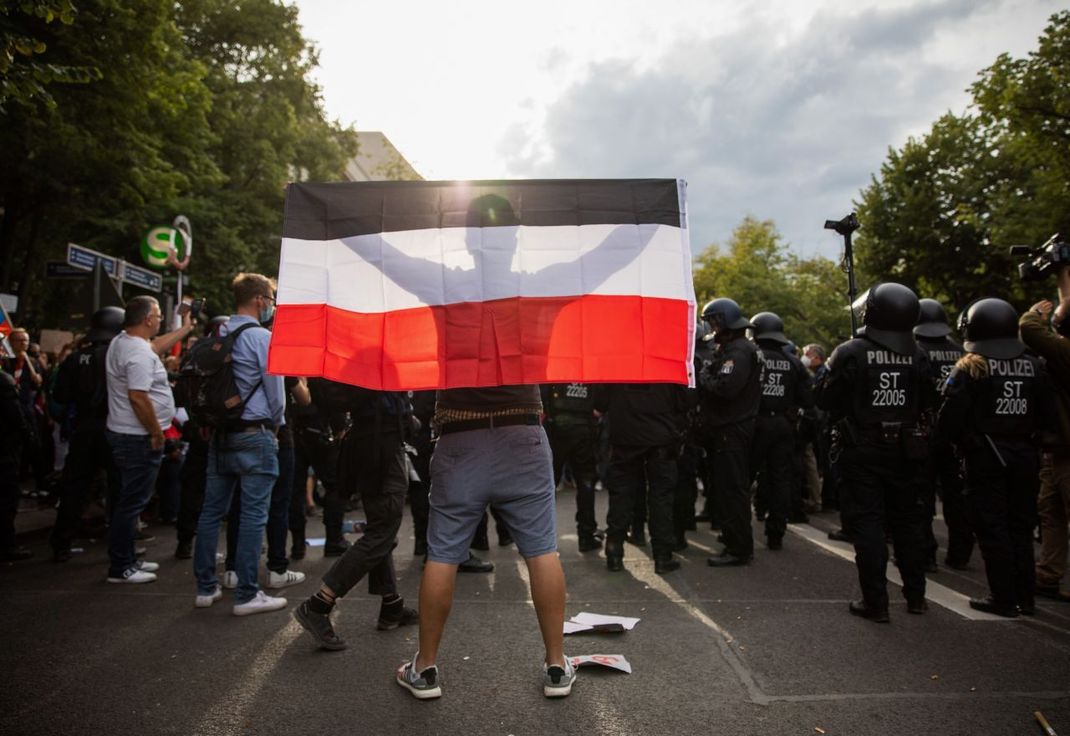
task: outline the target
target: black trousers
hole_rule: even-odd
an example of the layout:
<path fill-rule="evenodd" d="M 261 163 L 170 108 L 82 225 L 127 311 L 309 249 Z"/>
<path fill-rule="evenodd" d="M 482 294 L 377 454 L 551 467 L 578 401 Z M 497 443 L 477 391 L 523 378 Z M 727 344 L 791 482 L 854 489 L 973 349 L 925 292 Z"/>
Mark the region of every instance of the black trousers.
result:
<path fill-rule="evenodd" d="M 18 473 L 20 462 L 16 455 L 5 460 L 0 460 L 0 552 L 4 552 L 16 546 L 15 528 L 14 523 L 21 495 Z"/>
<path fill-rule="evenodd" d="M 1035 563 L 1032 533 L 1037 521 L 1036 503 L 1039 490 L 1039 459 L 1036 449 L 1028 444 L 996 442 L 1005 467 L 989 447 L 969 451 L 965 458 L 967 494 L 973 527 L 985 565 L 986 575 L 993 598 L 999 605 L 1031 607 L 1034 603 Z"/>
<path fill-rule="evenodd" d="M 707 429 L 706 433 L 707 449 L 710 466 L 710 478 L 715 508 L 719 506 L 722 518 L 722 530 L 727 553 L 745 559 L 753 556 L 753 535 L 751 525 L 750 493 L 751 483 L 749 460 L 755 429 L 755 420 L 749 420 L 735 424 Z"/>
<path fill-rule="evenodd" d="M 325 490 L 324 507 L 324 523 L 329 542 L 336 542 L 342 536 L 341 527 L 344 515 L 344 500 L 339 495 L 337 484 L 338 442 L 326 442 L 314 435 L 295 428 L 294 433 L 294 459 L 293 486 L 290 498 L 289 527 L 292 538 L 292 547 L 296 549 L 304 547 L 306 539 L 306 489 L 309 468 L 313 469 L 317 480 L 323 484 Z"/>
<path fill-rule="evenodd" d="M 607 551 L 612 548 L 621 549 L 623 541 L 633 522 L 636 495 L 641 488 L 647 490 L 648 518 L 653 553 L 656 560 L 671 557 L 674 543 L 673 526 L 673 495 L 678 473 L 675 447 L 627 447 L 614 445 L 607 477 L 609 496 L 609 509 L 607 517 Z"/>
<path fill-rule="evenodd" d="M 598 530 L 595 515 L 594 484 L 597 478 L 596 457 L 596 437 L 597 427 L 591 423 L 571 422 L 563 422 L 559 420 L 546 426 L 553 459 L 554 481 L 556 486 L 560 481 L 566 463 L 571 470 L 577 490 L 576 511 L 577 532 L 580 537 L 591 536 Z"/>
<path fill-rule="evenodd" d="M 697 482 L 699 471 L 699 449 L 691 444 L 685 446 L 683 451 L 678 460 L 678 478 L 674 491 L 673 523 L 676 536 L 681 538 L 686 531 L 696 529 L 695 518 L 695 505 L 698 493 Z"/>
<path fill-rule="evenodd" d="M 181 487 L 179 509 L 176 525 L 178 543 L 191 543 L 195 536 L 205 496 L 209 443 L 195 432 L 189 441 L 184 463 L 180 473 Z"/>
<path fill-rule="evenodd" d="M 338 597 L 342 597 L 367 575 L 369 580 L 369 593 L 377 595 L 395 594 L 397 590 L 392 551 L 397 543 L 396 536 L 401 524 L 408 487 L 403 439 L 396 433 L 386 433 L 377 437 L 361 436 L 349 433 L 342 440 L 339 453 L 343 461 L 339 474 L 339 485 L 347 488 L 343 492 L 360 494 L 367 522 L 363 536 L 335 561 L 322 580 Z"/>
<path fill-rule="evenodd" d="M 759 491 L 764 498 L 766 511 L 765 534 L 770 541 L 781 540 L 785 533 L 790 509 L 793 454 L 793 428 L 787 418 L 781 415 L 773 416 L 759 416 L 756 421 L 751 456 L 751 476 L 757 476 Z"/>
<path fill-rule="evenodd" d="M 417 455 L 410 457 L 420 481 L 409 481 L 408 487 L 410 507 L 413 520 L 414 536 L 417 541 L 426 542 L 430 506 L 429 501 L 430 479 L 430 460 L 433 450 L 433 444 L 431 440 L 431 431 L 429 426 L 423 426 L 413 437 L 412 443 Z"/>
<path fill-rule="evenodd" d="M 941 452 L 934 461 L 932 471 L 936 481 L 938 494 L 942 501 L 944 519 L 948 532 L 948 543 L 946 553 L 947 562 L 961 566 L 966 565 L 971 557 L 974 545 L 974 537 L 960 463 L 949 447 L 946 452 Z"/>
<path fill-rule="evenodd" d="M 896 446 L 859 445 L 845 448 L 839 459 L 842 512 L 855 548 L 859 581 L 865 603 L 873 609 L 886 610 L 888 606 L 886 571 L 888 556 L 886 528 L 891 531 L 897 564 L 903 581 L 903 596 L 910 601 L 923 599 L 925 594 L 924 556 L 922 527 L 926 511 L 924 503 L 925 463 L 907 459 Z"/>
<path fill-rule="evenodd" d="M 106 474 L 108 493 L 108 507 L 112 508 L 120 487 L 120 479 L 103 427 L 97 426 L 74 432 L 70 438 L 68 454 L 64 463 L 56 521 L 50 536 L 50 543 L 54 551 L 61 552 L 69 550 L 81 524 L 83 514 L 91 500 L 96 481 L 102 471 Z"/>

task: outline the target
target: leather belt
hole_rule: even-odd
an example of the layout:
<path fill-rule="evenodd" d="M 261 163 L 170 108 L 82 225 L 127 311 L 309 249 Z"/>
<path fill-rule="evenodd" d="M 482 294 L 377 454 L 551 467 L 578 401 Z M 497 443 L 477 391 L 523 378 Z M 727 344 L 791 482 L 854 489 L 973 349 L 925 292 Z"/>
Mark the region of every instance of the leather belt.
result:
<path fill-rule="evenodd" d="M 438 435 L 444 435 L 459 432 L 483 429 L 491 429 L 499 427 L 524 425 L 529 426 L 536 426 L 540 424 L 539 414 L 514 414 L 500 416 L 488 417 L 479 419 L 455 421 L 441 425 L 438 429 Z"/>

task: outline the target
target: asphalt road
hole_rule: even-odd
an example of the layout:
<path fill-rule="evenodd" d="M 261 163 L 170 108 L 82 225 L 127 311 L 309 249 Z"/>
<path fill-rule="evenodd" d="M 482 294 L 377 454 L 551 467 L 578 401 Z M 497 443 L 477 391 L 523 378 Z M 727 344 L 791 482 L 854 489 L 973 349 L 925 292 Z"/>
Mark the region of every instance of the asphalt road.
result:
<path fill-rule="evenodd" d="M 162 563 L 157 583 L 139 586 L 107 586 L 104 543 L 85 541 L 86 551 L 62 566 L 47 561 L 47 547 L 38 542 L 36 560 L 0 568 L 0 661 L 5 680 L 0 690 L 0 734 L 466 734 L 733 734 L 1039 734 L 1032 712 L 1041 710 L 1059 734 L 1070 734 L 1070 605 L 1041 602 L 1038 617 L 1011 621 L 969 617 L 964 596 L 984 593 L 983 570 L 977 553 L 969 572 L 942 570 L 930 577 L 930 613 L 911 617 L 893 585 L 892 625 L 878 625 L 848 616 L 847 601 L 858 593 L 854 567 L 844 546 L 823 540 L 836 519 L 827 513 L 792 529 L 781 553 L 759 547 L 754 565 L 720 571 L 706 567 L 705 556 L 718 547 L 710 530 L 695 532 L 682 569 L 664 577 L 655 576 L 648 550 L 628 546 L 623 573 L 609 574 L 600 554 L 576 551 L 573 496 L 559 494 L 560 549 L 569 582 L 569 616 L 584 611 L 640 617 L 640 623 L 628 633 L 569 636 L 568 654 L 624 654 L 635 668 L 632 674 L 583 668 L 570 698 L 550 702 L 541 695 L 541 648 L 522 564 L 514 548 L 494 548 L 486 556 L 498 566 L 492 575 L 460 575 L 453 612 L 440 658 L 444 695 L 439 701 L 419 702 L 393 683 L 393 669 L 416 650 L 416 628 L 379 633 L 374 626 L 379 603 L 359 586 L 341 604 L 335 624 L 351 645 L 343 652 L 319 652 L 288 614 L 311 591 L 330 563 L 314 548 L 299 568 L 310 580 L 288 591 L 288 611 L 236 619 L 228 597 L 210 609 L 194 609 L 191 563 L 172 559 L 174 530 L 157 526 L 146 558 Z M 403 594 L 414 601 L 420 574 L 407 517 L 395 555 Z M 606 494 L 598 493 L 599 517 L 604 518 Z"/>

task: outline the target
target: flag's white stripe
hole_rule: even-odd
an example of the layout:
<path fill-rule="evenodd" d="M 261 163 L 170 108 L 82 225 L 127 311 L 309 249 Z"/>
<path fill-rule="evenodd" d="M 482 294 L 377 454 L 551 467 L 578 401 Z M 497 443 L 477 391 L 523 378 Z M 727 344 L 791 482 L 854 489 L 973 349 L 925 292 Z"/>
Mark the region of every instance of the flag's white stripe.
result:
<path fill-rule="evenodd" d="M 572 226 L 420 229 L 321 241 L 283 238 L 278 299 L 280 304 L 326 304 L 355 312 L 376 313 L 401 309 L 518 297 L 576 296 L 585 294 L 642 296 L 685 300 L 694 304 L 690 250 L 686 229 L 664 225 L 600 225 Z"/>

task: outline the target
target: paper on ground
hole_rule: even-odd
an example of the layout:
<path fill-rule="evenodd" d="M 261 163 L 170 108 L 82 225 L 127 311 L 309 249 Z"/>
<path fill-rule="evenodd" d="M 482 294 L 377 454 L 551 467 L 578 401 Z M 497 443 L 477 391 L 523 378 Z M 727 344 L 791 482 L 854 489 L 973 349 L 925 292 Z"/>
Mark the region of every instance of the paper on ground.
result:
<path fill-rule="evenodd" d="M 307 538 L 306 541 L 307 545 L 311 547 L 316 547 L 325 546 L 326 538 Z"/>
<path fill-rule="evenodd" d="M 570 657 L 570 660 L 574 668 L 590 665 L 603 666 L 625 672 L 630 674 L 633 671 L 631 665 L 623 655 L 594 654 Z"/>
<path fill-rule="evenodd" d="M 602 624 L 620 624 L 626 630 L 632 630 L 641 619 L 637 618 L 599 614 L 588 612 L 583 612 L 571 617 L 573 622 L 595 626 Z"/>

